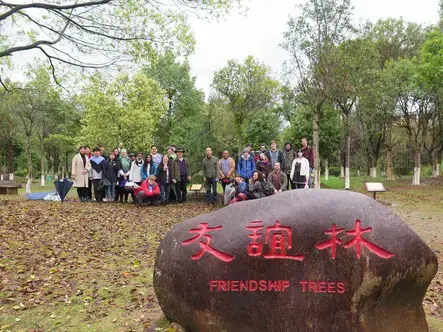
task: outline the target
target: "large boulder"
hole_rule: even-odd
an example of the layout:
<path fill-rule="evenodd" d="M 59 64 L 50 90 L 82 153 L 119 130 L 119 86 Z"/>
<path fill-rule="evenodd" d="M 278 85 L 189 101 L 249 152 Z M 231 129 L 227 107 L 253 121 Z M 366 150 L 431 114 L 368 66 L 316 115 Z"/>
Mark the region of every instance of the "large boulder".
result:
<path fill-rule="evenodd" d="M 428 330 L 422 303 L 426 290 L 437 270 L 437 259 L 429 247 L 393 212 L 365 195 L 346 191 L 324 190 L 296 190 L 261 199 L 237 203 L 209 214 L 199 216 L 177 224 L 166 236 L 159 246 L 154 274 L 154 287 L 160 305 L 168 319 L 180 323 L 188 332 L 287 332 L 331 331 L 344 332 L 419 332 Z"/>

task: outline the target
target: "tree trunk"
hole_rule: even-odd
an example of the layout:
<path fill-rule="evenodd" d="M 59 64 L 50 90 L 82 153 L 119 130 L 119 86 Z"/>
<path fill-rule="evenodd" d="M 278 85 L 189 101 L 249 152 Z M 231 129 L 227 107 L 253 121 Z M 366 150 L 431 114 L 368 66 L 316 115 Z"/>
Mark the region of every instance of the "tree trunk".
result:
<path fill-rule="evenodd" d="M 314 183 L 314 189 L 320 189 L 320 177 L 319 156 L 320 153 L 319 148 L 319 110 L 315 108 L 313 116 L 313 132 L 314 154 L 314 170 L 315 174 Z"/>
<path fill-rule="evenodd" d="M 345 138 L 346 145 L 345 164 L 345 189 L 348 190 L 350 189 L 350 153 L 351 147 L 349 131 L 349 117 L 350 119 L 349 112 L 345 114 L 346 119 Z"/>
<path fill-rule="evenodd" d="M 417 149 L 414 153 L 414 168 L 412 185 L 420 185 L 421 166 L 421 152 L 418 150 Z"/>
<path fill-rule="evenodd" d="M 345 176 L 345 172 L 344 167 L 345 166 L 341 165 L 340 170 L 340 178 L 344 178 Z"/>
<path fill-rule="evenodd" d="M 324 178 L 326 182 L 327 181 L 329 180 L 329 163 L 327 157 L 325 160 L 325 174 Z"/>
<path fill-rule="evenodd" d="M 393 146 L 392 145 L 392 133 L 391 128 L 392 130 L 392 125 L 389 123 L 386 128 L 386 143 L 385 143 L 387 150 L 386 164 L 387 170 L 387 181 L 391 181 L 395 180 L 395 176 L 394 171 L 392 153 Z"/>
<path fill-rule="evenodd" d="M 8 139 L 7 148 L 7 173 L 14 173 L 14 155 L 13 148 L 12 139 Z"/>
<path fill-rule="evenodd" d="M 65 165 L 66 173 L 64 178 L 68 178 L 69 176 L 69 162 L 68 160 L 69 154 L 67 151 L 65 154 Z"/>
<path fill-rule="evenodd" d="M 33 176 L 33 168 L 32 164 L 31 151 L 30 134 L 28 135 L 27 133 L 26 138 L 26 145 L 27 165 L 27 176 L 26 193 L 31 193 L 31 188 Z"/>
<path fill-rule="evenodd" d="M 441 166 L 442 152 L 440 149 L 437 153 L 436 168 L 436 176 L 439 177 L 441 173 L 440 168 Z"/>
<path fill-rule="evenodd" d="M 46 176 L 45 173 L 45 158 L 44 143 L 43 138 L 40 143 L 41 153 L 41 187 L 44 187 L 45 185 Z"/>

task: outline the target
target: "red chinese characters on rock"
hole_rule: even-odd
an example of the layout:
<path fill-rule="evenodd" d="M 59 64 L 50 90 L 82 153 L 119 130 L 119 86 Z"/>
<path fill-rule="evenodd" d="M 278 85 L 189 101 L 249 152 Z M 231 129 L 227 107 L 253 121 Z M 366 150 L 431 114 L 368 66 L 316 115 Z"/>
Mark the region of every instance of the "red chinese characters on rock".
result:
<path fill-rule="evenodd" d="M 362 237 L 362 234 L 372 232 L 372 227 L 365 228 L 361 229 L 361 221 L 357 219 L 355 222 L 355 229 L 346 232 L 346 234 L 355 236 L 355 237 L 343 245 L 347 249 L 355 246 L 355 250 L 357 258 L 360 259 L 361 255 L 361 246 L 365 246 L 370 251 L 380 257 L 386 259 L 390 258 L 394 256 L 394 254 L 382 248 Z M 331 229 L 325 232 L 324 234 L 331 235 L 331 240 L 319 243 L 315 246 L 317 249 L 322 250 L 331 247 L 331 258 L 334 260 L 336 257 L 336 248 L 337 244 L 341 244 L 343 242 L 336 237 L 339 233 L 343 232 L 344 228 L 337 229 L 336 224 L 333 224 Z"/>
<path fill-rule="evenodd" d="M 189 230 L 189 233 L 197 233 L 197 235 L 189 239 L 182 242 L 182 245 L 188 245 L 192 244 L 201 238 L 207 240 L 204 242 L 200 240 L 200 245 L 201 251 L 198 253 L 191 256 L 191 260 L 198 260 L 202 257 L 205 252 L 211 254 L 220 260 L 227 263 L 232 261 L 235 257 L 216 249 L 211 246 L 212 236 L 206 233 L 210 231 L 218 231 L 222 229 L 222 226 L 213 227 L 209 227 L 207 223 L 204 222 L 197 225 L 201 228 L 194 228 Z"/>
<path fill-rule="evenodd" d="M 266 259 L 287 259 L 300 261 L 304 260 L 304 254 L 296 255 L 290 255 L 285 251 L 291 250 L 293 245 L 292 234 L 292 228 L 287 226 L 281 226 L 279 220 L 276 220 L 274 225 L 266 228 L 265 235 L 265 241 L 264 243 L 269 245 L 269 252 L 263 255 L 263 243 L 259 243 L 257 240 L 264 234 L 258 232 L 264 228 L 262 221 L 251 221 L 249 225 L 245 228 L 252 231 L 248 236 L 252 240 L 248 247 L 248 256 L 262 256 Z"/>

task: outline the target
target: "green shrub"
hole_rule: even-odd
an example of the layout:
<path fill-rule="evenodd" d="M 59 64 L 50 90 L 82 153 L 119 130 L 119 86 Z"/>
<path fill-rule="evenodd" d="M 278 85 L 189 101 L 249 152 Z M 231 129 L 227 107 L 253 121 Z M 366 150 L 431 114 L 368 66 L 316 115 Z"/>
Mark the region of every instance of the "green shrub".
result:
<path fill-rule="evenodd" d="M 421 176 L 425 176 L 428 177 L 432 176 L 432 167 L 429 165 L 423 166 L 422 164 L 421 169 Z"/>
<path fill-rule="evenodd" d="M 341 168 L 337 166 L 333 166 L 329 167 L 329 175 L 332 176 L 339 177 L 341 172 Z"/>
<path fill-rule="evenodd" d="M 16 171 L 15 174 L 16 177 L 26 177 L 27 173 L 27 170 L 19 170 L 21 171 Z"/>

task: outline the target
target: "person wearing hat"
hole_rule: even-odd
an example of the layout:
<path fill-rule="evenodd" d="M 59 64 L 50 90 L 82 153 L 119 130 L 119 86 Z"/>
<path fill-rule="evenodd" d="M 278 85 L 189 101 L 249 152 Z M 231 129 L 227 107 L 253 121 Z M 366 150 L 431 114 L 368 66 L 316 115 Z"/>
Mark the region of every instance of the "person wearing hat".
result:
<path fill-rule="evenodd" d="M 283 164 L 281 165 L 282 171 L 286 174 L 288 181 L 288 187 L 287 187 L 289 190 L 289 183 L 291 183 L 291 187 L 292 189 L 296 189 L 296 185 L 295 184 L 292 180 L 291 175 L 292 166 L 293 162 L 296 157 L 295 151 L 294 151 L 291 143 L 289 142 L 285 142 L 285 149 L 283 153 Z"/>
<path fill-rule="evenodd" d="M 177 148 L 176 152 L 178 157 L 172 161 L 171 169 L 172 177 L 172 183 L 175 185 L 176 189 L 177 202 L 181 203 L 186 202 L 187 189 L 187 185 L 191 178 L 190 175 L 190 167 L 188 159 L 184 158 L 184 154 L 185 150 L 182 148 Z"/>

